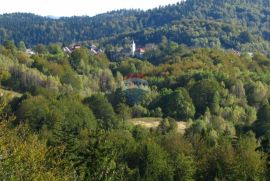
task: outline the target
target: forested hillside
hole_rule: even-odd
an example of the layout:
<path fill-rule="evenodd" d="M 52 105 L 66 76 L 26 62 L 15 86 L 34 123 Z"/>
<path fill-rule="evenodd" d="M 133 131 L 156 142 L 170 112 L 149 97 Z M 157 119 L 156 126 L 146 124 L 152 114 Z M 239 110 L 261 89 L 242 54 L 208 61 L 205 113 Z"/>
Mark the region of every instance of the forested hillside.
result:
<path fill-rule="evenodd" d="M 268 0 L 186 0 L 188 1 L 147 11 L 133 10 L 121 10 L 90 17 L 75 17 L 55 19 L 27 14 L 5 14 L 0 17 L 0 180 L 47 180 L 140 181 L 181 181 L 238 180 L 249 181 L 253 180 L 268 181 L 270 176 L 270 61 L 268 44 L 270 40 L 270 6 Z"/>
<path fill-rule="evenodd" d="M 0 102 L 0 127 L 1 131 L 0 140 L 0 178 L 6 179 L 37 180 L 190 180 L 267 180 L 269 176 L 269 122 L 270 108 L 269 103 L 270 59 L 261 53 L 236 55 L 235 52 L 204 48 L 191 48 L 165 40 L 157 45 L 162 53 L 155 58 L 160 62 L 155 65 L 148 61 L 127 57 L 112 63 L 104 53 L 95 54 L 85 47 L 77 48 L 70 54 L 63 52 L 60 45 L 38 46 L 42 51 L 33 55 L 26 54 L 22 43 L 17 47 L 10 41 L 6 41 L 0 48 Z M 131 73 L 136 74 L 143 73 L 143 82 L 148 82 L 147 87 L 126 87 L 126 79 Z M 147 128 L 142 125 L 136 125 L 140 119 L 159 122 L 155 127 Z M 179 133 L 178 123 L 185 123 L 187 129 Z"/>
<path fill-rule="evenodd" d="M 115 44 L 124 37 L 129 37 L 135 39 L 139 44 L 154 43 L 158 42 L 164 34 L 169 39 L 181 44 L 185 44 L 189 46 L 202 47 L 206 46 L 211 47 L 233 48 L 238 50 L 253 51 L 259 50 L 268 53 L 270 36 L 269 26 L 270 18 L 270 8 L 269 1 L 265 0 L 257 0 L 253 1 L 243 0 L 188 0 L 177 4 L 146 11 L 134 10 L 121 10 L 103 14 L 92 17 L 76 17 L 53 19 L 32 15 L 34 14 L 6 14 L 0 16 L 0 42 L 7 40 L 13 40 L 17 43 L 23 40 L 27 46 L 32 46 L 40 43 L 45 44 L 58 42 L 67 43 L 82 41 L 103 39 L 103 46 L 113 43 Z"/>

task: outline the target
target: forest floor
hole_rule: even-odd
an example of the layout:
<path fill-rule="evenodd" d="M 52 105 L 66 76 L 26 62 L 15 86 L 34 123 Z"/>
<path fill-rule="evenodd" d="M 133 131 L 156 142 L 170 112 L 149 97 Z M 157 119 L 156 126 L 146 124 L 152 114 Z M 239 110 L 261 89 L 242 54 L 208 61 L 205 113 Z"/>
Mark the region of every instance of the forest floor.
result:
<path fill-rule="evenodd" d="M 159 124 L 162 119 L 162 118 L 146 117 L 144 118 L 137 118 L 129 119 L 128 122 L 134 125 L 140 125 L 146 128 L 154 128 L 158 127 Z M 185 130 L 187 127 L 187 123 L 182 121 L 178 121 L 177 124 L 177 131 L 184 134 Z"/>

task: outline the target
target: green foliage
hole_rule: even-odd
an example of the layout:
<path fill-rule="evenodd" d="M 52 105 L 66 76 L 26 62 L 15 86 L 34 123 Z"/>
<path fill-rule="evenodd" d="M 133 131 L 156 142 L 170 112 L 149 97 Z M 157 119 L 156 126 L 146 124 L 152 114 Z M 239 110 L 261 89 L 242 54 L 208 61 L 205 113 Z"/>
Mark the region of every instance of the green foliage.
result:
<path fill-rule="evenodd" d="M 59 179 L 70 180 L 74 179 L 71 166 L 65 163 L 65 161 L 56 156 L 50 158 L 50 154 L 54 151 L 51 148 L 47 147 L 45 141 L 39 140 L 38 135 L 34 135 L 30 133 L 26 125 L 21 125 L 14 129 L 10 129 L 9 123 L 4 120 L 1 120 L 0 125 L 1 131 L 2 133 L 0 137 L 0 152 L 1 156 L 0 169 L 0 179 L 17 180 L 29 180 L 27 179 L 36 180 L 57 180 Z"/>
<path fill-rule="evenodd" d="M 14 42 L 8 40 L 3 43 L 4 47 L 13 53 L 15 53 L 16 49 L 17 49 L 14 43 Z"/>
<path fill-rule="evenodd" d="M 252 41 L 252 35 L 248 32 L 241 32 L 238 38 L 240 39 L 238 40 L 242 43 L 251 43 Z"/>
<path fill-rule="evenodd" d="M 253 50 L 262 50 L 265 52 L 269 51 L 267 44 L 269 37 L 268 25 L 269 3 L 266 1 L 245 1 L 239 0 L 235 1 L 229 0 L 220 1 L 216 0 L 209 0 L 201 2 L 197 0 L 189 0 L 187 1 L 153 9 L 149 11 L 133 10 L 123 10 L 115 11 L 92 17 L 85 17 L 87 16 L 53 19 L 29 14 L 15 13 L 2 15 L 0 23 L 1 25 L 1 42 L 7 39 L 13 39 L 17 44 L 24 38 L 26 45 L 35 45 L 39 43 L 48 44 L 56 42 L 64 42 L 70 43 L 74 41 L 102 40 L 104 47 L 111 47 L 108 51 L 113 50 L 112 46 L 120 41 L 125 42 L 127 37 L 135 40 L 142 44 L 162 42 L 163 47 L 170 47 L 170 50 L 174 50 L 175 45 L 169 42 L 171 40 L 180 44 L 185 44 L 189 46 L 202 47 L 231 48 L 248 51 Z M 165 41 L 165 35 L 169 41 Z M 159 55 L 158 50 L 155 55 Z"/>
<path fill-rule="evenodd" d="M 265 105 L 258 110 L 257 116 L 257 120 L 258 121 L 254 122 L 254 129 L 255 133 L 259 136 L 263 135 L 270 130 L 270 107 L 268 103 L 267 105 Z"/>
<path fill-rule="evenodd" d="M 47 54 L 48 52 L 48 50 L 46 46 L 42 44 L 38 44 L 34 47 L 34 51 L 40 54 Z"/>
<path fill-rule="evenodd" d="M 125 165 L 118 164 L 117 161 L 118 155 L 119 153 L 117 149 L 113 144 L 113 142 L 108 142 L 108 135 L 101 132 L 91 132 L 88 137 L 88 140 L 84 149 L 78 150 L 79 159 L 74 160 L 80 180 L 120 180 L 124 179 Z"/>
<path fill-rule="evenodd" d="M 2 133 L 0 137 L 0 154 L 2 158 L 0 164 L 0 176 L 2 180 L 147 180 L 267 180 L 269 176 L 270 144 L 269 128 L 270 110 L 269 106 L 270 58 L 261 53 L 253 53 L 257 50 L 264 51 L 268 50 L 267 17 L 269 13 L 267 1 L 197 0 L 189 0 L 184 2 L 144 12 L 136 10 L 122 10 L 104 14 L 93 18 L 85 17 L 62 18 L 54 20 L 31 15 L 17 14 L 1 15 L 0 22 L 0 43 L 12 36 L 17 46 L 11 41 L 7 41 L 0 48 L 0 126 Z M 124 81 L 129 73 L 142 73 L 149 84 L 148 92 L 137 89 L 124 90 Z M 152 115 L 154 120 L 163 120 L 155 127 L 147 128 L 148 123 L 134 126 L 131 117 L 146 117 Z M 146 51 L 141 60 L 128 57 L 132 39 Z M 62 45 L 66 46 L 70 41 L 85 40 L 90 38 L 96 41 L 82 42 L 83 46 L 70 54 L 62 52 Z M 92 42 L 101 48 L 106 47 L 106 55 L 102 53 L 95 54 L 88 50 Z M 25 45 L 36 45 L 33 49 L 37 54 L 29 56 L 25 50 Z M 21 38 L 26 27 L 32 38 Z M 19 34 L 13 29 L 19 25 L 21 30 Z M 221 48 L 240 50 L 241 56 L 233 50 L 225 50 Z M 15 24 L 12 20 L 20 15 L 20 19 Z M 24 94 L 17 93 L 14 99 L 14 90 Z M 184 136 L 181 127 L 186 127 Z M 30 23 L 35 23 L 34 27 L 28 27 Z M 202 46 L 211 48 L 193 48 Z M 57 45 L 53 42 L 64 42 Z M 25 43 L 17 43 L 23 39 Z M 42 42 L 49 45 L 36 44 Z M 253 134 L 250 130 L 254 131 L 257 137 Z"/>
<path fill-rule="evenodd" d="M 163 117 L 162 109 L 159 107 L 155 108 L 155 109 L 150 111 L 150 115 L 154 117 Z"/>
<path fill-rule="evenodd" d="M 261 154 L 259 152 L 253 151 L 256 150 L 258 146 L 254 133 L 250 132 L 245 135 L 241 137 L 240 137 L 238 146 L 237 146 L 236 150 L 237 156 L 236 155 L 237 170 L 236 168 L 238 178 L 240 179 L 240 178 L 244 180 L 262 180 L 265 173 L 265 166 L 264 162 L 261 158 Z"/>
<path fill-rule="evenodd" d="M 166 118 L 162 120 L 157 128 L 157 131 L 161 134 L 165 134 L 167 133 L 176 131 L 177 127 L 177 125 L 175 121 L 176 120 Z"/>
<path fill-rule="evenodd" d="M 80 74 L 85 74 L 87 75 L 91 73 L 92 72 L 97 72 L 97 69 L 100 68 L 107 68 L 109 63 L 107 58 L 103 55 L 92 55 L 87 48 L 83 47 L 82 48 L 76 49 L 73 51 L 69 59 L 70 63 L 75 70 Z"/>
<path fill-rule="evenodd" d="M 24 42 L 22 41 L 20 41 L 18 45 L 18 50 L 22 51 L 23 52 L 27 51 L 26 50 L 26 46 Z"/>
<path fill-rule="evenodd" d="M 115 113 L 112 106 L 108 101 L 106 97 L 101 94 L 96 94 L 84 100 L 85 104 L 86 104 L 92 109 L 94 114 L 97 119 L 97 120 L 99 127 L 107 130 L 112 128 L 116 128 L 117 127 L 119 123 L 118 121 Z"/>
<path fill-rule="evenodd" d="M 123 103 L 119 103 L 116 107 L 116 113 L 118 113 L 118 114 L 121 119 L 122 120 L 124 121 L 130 118 L 131 118 L 132 114 L 132 112 L 131 108 L 127 105 L 126 105 Z"/>
<path fill-rule="evenodd" d="M 162 97 L 159 104 L 166 115 L 174 118 L 180 120 L 188 120 L 189 118 L 193 118 L 195 113 L 195 109 L 193 105 L 192 100 L 189 95 L 189 94 L 186 89 L 182 88 L 180 88 L 169 94 Z"/>
<path fill-rule="evenodd" d="M 168 160 L 168 156 L 166 152 L 158 145 L 152 142 L 148 142 L 141 145 L 140 145 L 138 154 L 138 165 L 139 169 L 140 177 L 143 180 L 159 180 L 164 181 L 173 180 L 172 173 L 173 169 L 167 160 Z"/>
<path fill-rule="evenodd" d="M 131 58 L 127 58 L 122 60 L 118 68 L 118 71 L 122 73 L 124 75 L 126 75 L 130 73 L 144 73 L 148 71 L 148 70 L 152 68 L 152 64 L 148 63 L 150 62 L 140 60 L 138 59 Z"/>
<path fill-rule="evenodd" d="M 17 112 L 16 115 L 18 119 L 23 121 L 27 121 L 31 129 L 36 130 L 41 130 L 42 126 L 47 125 L 51 127 L 53 123 L 50 122 L 48 117 L 50 109 L 48 100 L 42 96 L 36 96 L 38 97 L 33 97 L 29 99 L 24 100 L 21 104 L 20 107 Z"/>
<path fill-rule="evenodd" d="M 254 106 L 259 106 L 261 104 L 265 104 L 267 100 L 266 97 L 268 97 L 268 87 L 266 86 L 261 82 L 252 82 L 252 83 L 246 86 L 247 91 L 247 99 L 249 103 L 250 104 Z"/>
<path fill-rule="evenodd" d="M 59 98 L 58 100 L 48 99 L 42 96 L 35 96 L 22 101 L 16 113 L 17 119 L 19 121 L 26 121 L 29 125 L 32 130 L 36 131 L 40 131 L 43 129 L 55 129 L 59 131 L 64 131 L 71 132 L 74 134 L 79 134 L 81 130 L 86 129 L 93 129 L 96 127 L 96 123 L 95 119 L 91 110 L 78 101 L 71 97 L 67 97 Z M 59 136 L 57 139 L 61 139 Z"/>
<path fill-rule="evenodd" d="M 190 94 L 192 98 L 193 102 L 195 106 L 197 115 L 201 115 L 205 113 L 207 107 L 209 108 L 212 113 L 216 113 L 219 107 L 219 89 L 220 89 L 219 85 L 216 81 L 212 80 L 206 80 L 208 79 L 197 82 L 193 85 L 190 90 Z"/>
<path fill-rule="evenodd" d="M 132 113 L 133 117 L 144 117 L 148 115 L 148 111 L 147 108 L 144 107 L 140 105 L 134 105 L 132 108 Z"/>
<path fill-rule="evenodd" d="M 186 156 L 182 154 L 180 155 L 178 155 L 174 161 L 174 170 L 175 174 L 174 176 L 174 180 L 186 181 L 190 180 L 194 180 L 194 176 L 196 172 L 196 168 L 195 163 L 192 157 L 190 156 Z"/>
<path fill-rule="evenodd" d="M 184 136 L 176 132 L 172 132 L 174 133 L 168 134 L 161 139 L 161 144 L 164 149 L 169 153 L 171 158 L 171 162 L 174 172 L 174 180 L 194 180 L 195 178 L 195 174 L 197 169 L 196 166 L 196 161 L 195 163 L 192 147 L 190 143 L 186 140 Z"/>
<path fill-rule="evenodd" d="M 134 88 L 132 89 L 128 89 L 123 91 L 124 94 L 126 98 L 128 104 L 131 105 L 141 104 L 144 100 L 144 98 L 145 100 L 148 93 L 147 91 L 139 88 Z"/>
<path fill-rule="evenodd" d="M 255 140 L 254 134 L 249 133 L 239 138 L 234 147 L 231 144 L 231 140 L 225 137 L 223 137 L 218 141 L 218 145 L 212 149 L 210 149 L 207 155 L 203 155 L 199 156 L 199 161 L 200 166 L 198 172 L 197 179 L 202 180 L 243 180 L 258 180 L 265 179 L 264 175 L 265 169 L 264 161 L 259 158 L 261 154 L 255 151 L 257 144 Z M 246 140 L 251 139 L 250 142 Z"/>

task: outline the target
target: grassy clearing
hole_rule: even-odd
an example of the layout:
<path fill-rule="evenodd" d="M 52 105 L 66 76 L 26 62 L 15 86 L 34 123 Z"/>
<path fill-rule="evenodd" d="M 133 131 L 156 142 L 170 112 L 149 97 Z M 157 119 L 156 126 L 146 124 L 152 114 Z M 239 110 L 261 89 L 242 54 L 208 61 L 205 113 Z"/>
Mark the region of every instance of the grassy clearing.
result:
<path fill-rule="evenodd" d="M 1 88 L 0 89 L 0 96 L 7 95 L 8 98 L 11 99 L 15 97 L 20 97 L 23 95 L 21 94 L 20 93 L 9 90 L 8 90 Z"/>
<path fill-rule="evenodd" d="M 163 118 L 152 118 L 149 117 L 145 118 L 139 118 L 129 119 L 128 122 L 134 125 L 140 125 L 147 128 L 156 128 L 159 124 L 162 119 Z"/>
<path fill-rule="evenodd" d="M 162 119 L 162 118 L 147 117 L 145 118 L 139 118 L 129 119 L 128 122 L 134 125 L 140 125 L 146 128 L 156 128 L 159 124 Z M 187 123 L 185 122 L 180 122 L 182 121 L 178 122 L 177 123 L 177 131 L 181 133 L 184 133 L 186 128 L 187 128 Z"/>

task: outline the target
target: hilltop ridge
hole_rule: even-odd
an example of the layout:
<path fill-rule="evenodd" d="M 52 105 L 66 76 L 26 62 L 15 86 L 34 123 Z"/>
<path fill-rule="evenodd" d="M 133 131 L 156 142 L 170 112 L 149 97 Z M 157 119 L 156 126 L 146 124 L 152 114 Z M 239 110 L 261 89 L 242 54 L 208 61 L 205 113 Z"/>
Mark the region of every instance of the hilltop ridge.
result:
<path fill-rule="evenodd" d="M 185 44 L 192 47 L 212 47 L 231 48 L 239 50 L 258 51 L 269 52 L 270 30 L 269 31 L 270 22 L 270 8 L 269 1 L 263 0 L 257 0 L 253 1 L 247 0 L 206 0 L 202 1 L 196 0 L 187 0 L 187 1 L 175 4 L 152 9 L 147 11 L 137 10 L 119 10 L 106 13 L 91 17 L 85 16 L 63 17 L 58 19 L 54 19 L 47 17 L 43 17 L 27 13 L 21 13 L 5 14 L 0 16 L 0 43 L 6 40 L 13 40 L 17 43 L 22 40 L 29 46 L 33 46 L 39 44 L 48 44 L 58 42 L 67 43 L 94 40 L 100 42 L 104 46 L 108 44 L 114 44 L 126 37 L 132 37 L 140 44 L 160 42 L 162 36 L 166 36 L 167 38 L 180 44 Z"/>

